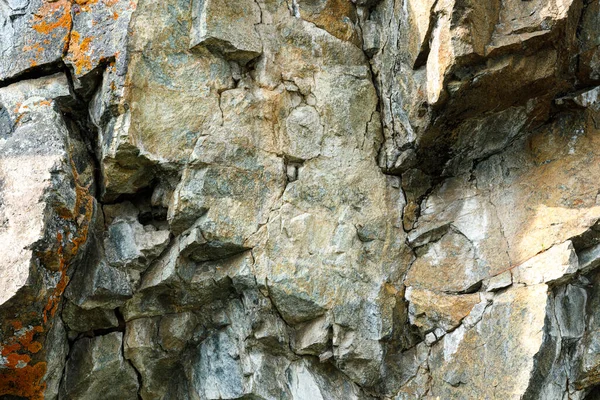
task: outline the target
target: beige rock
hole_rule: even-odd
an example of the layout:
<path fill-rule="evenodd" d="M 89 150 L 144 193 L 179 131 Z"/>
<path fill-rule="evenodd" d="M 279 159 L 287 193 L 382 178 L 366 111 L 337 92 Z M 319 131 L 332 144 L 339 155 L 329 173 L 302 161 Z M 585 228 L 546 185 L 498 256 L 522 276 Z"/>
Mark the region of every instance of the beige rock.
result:
<path fill-rule="evenodd" d="M 542 283 L 553 283 L 568 280 L 570 276 L 576 273 L 579 269 L 579 264 L 577 256 L 571 242 L 568 241 L 562 244 L 554 246 L 548 250 L 530 259 L 512 270 L 513 280 L 516 283 L 522 283 L 528 285 L 534 285 Z"/>
<path fill-rule="evenodd" d="M 545 285 L 537 285 L 532 287 L 511 289 L 494 298 L 494 302 L 484 314 L 480 322 L 473 328 L 469 329 L 462 327 L 447 335 L 433 347 L 429 362 L 432 380 L 431 395 L 447 399 L 471 398 L 481 396 L 491 398 L 521 396 L 526 392 L 534 365 L 534 357 L 541 348 L 547 298 Z"/>
<path fill-rule="evenodd" d="M 433 331 L 438 328 L 448 331 L 454 330 L 471 311 L 475 304 L 480 302 L 480 294 L 451 295 L 447 295 L 421 289 L 414 289 L 409 287 L 406 292 L 406 298 L 409 303 L 409 313 L 410 323 L 419 328 L 420 332 L 425 333 Z"/>
<path fill-rule="evenodd" d="M 261 22 L 261 11 L 257 3 L 251 0 L 234 1 L 230 0 L 219 1 L 211 0 L 194 0 L 192 7 L 192 28 L 190 34 L 190 49 L 200 45 L 217 52 L 230 59 L 245 63 L 260 55 L 262 47 L 255 26 Z M 236 24 L 231 24 L 234 19 Z"/>

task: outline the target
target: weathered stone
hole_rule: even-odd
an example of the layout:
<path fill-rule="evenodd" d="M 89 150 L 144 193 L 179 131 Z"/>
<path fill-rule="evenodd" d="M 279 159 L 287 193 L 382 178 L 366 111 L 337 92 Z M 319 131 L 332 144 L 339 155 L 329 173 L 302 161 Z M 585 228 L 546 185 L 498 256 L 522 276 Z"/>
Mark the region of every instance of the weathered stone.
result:
<path fill-rule="evenodd" d="M 192 10 L 193 16 L 190 37 L 190 48 L 201 45 L 219 53 L 228 58 L 245 63 L 260 55 L 262 47 L 255 25 L 261 23 L 261 11 L 257 3 L 251 0 L 236 1 L 228 0 L 223 1 L 207 0 L 194 0 Z M 232 19 L 236 19 L 236 24 L 231 23 Z"/>
<path fill-rule="evenodd" d="M 141 377 L 141 383 L 140 394 L 143 399 L 158 399 L 163 397 L 169 388 L 169 381 L 172 375 L 182 372 L 176 369 L 181 368 L 178 363 L 179 356 L 178 352 L 169 354 L 167 349 L 162 347 L 158 337 L 159 325 L 158 318 L 140 318 L 127 323 L 126 332 L 124 338 L 124 357 L 129 360 Z"/>
<path fill-rule="evenodd" d="M 292 342 L 292 347 L 295 352 L 299 354 L 308 354 L 319 355 L 325 352 L 329 344 L 331 337 L 331 323 L 327 317 L 321 317 L 307 323 L 297 329 Z"/>
<path fill-rule="evenodd" d="M 39 66 L 43 67 L 55 63 L 60 62 L 64 49 L 68 46 L 71 26 L 71 2 L 67 0 L 61 0 L 49 2 L 43 0 L 17 1 L 4 2 L 0 7 L 0 51 L 2 58 L 0 65 L 0 81 L 12 78 Z"/>
<path fill-rule="evenodd" d="M 449 399 L 454 398 L 469 398 L 473 396 L 481 396 L 493 398 L 504 396 L 523 395 L 527 389 L 530 375 L 534 367 L 533 358 L 540 349 L 542 342 L 547 297 L 545 284 L 530 287 L 510 289 L 496 297 L 493 304 L 487 309 L 479 323 L 473 328 L 460 327 L 453 332 L 444 336 L 443 340 L 434 345 L 429 361 L 432 380 L 431 395 Z"/>
<path fill-rule="evenodd" d="M 169 231 L 163 230 L 158 230 L 152 225 L 142 225 L 138 220 L 138 213 L 136 209 L 133 213 L 121 214 L 113 218 L 107 229 L 107 237 L 105 241 L 106 255 L 109 265 L 121 268 L 130 268 L 143 270 L 162 253 L 169 243 L 170 239 L 170 235 Z"/>
<path fill-rule="evenodd" d="M 431 291 L 419 289 L 408 288 L 406 292 L 406 298 L 409 302 L 409 316 L 411 324 L 416 325 L 423 334 L 433 331 L 438 328 L 448 331 L 454 330 L 471 311 L 475 304 L 480 303 L 480 297 L 478 294 L 452 295 L 439 294 Z"/>
<path fill-rule="evenodd" d="M 137 375 L 135 371 L 122 355 L 123 337 L 122 333 L 115 332 L 92 338 L 83 338 L 77 341 L 73 346 L 70 359 L 67 363 L 63 381 L 61 385 L 60 397 L 67 399 L 111 399 L 136 398 L 138 387 Z"/>
<path fill-rule="evenodd" d="M 485 284 L 486 290 L 489 292 L 500 290 L 512 285 L 513 281 L 512 279 L 512 275 L 510 271 L 506 271 L 489 279 Z"/>
<path fill-rule="evenodd" d="M 76 271 L 71 283 L 67 289 L 65 296 L 77 306 L 86 310 L 90 310 L 98 307 L 112 309 L 119 307 L 128 299 L 132 297 L 133 293 L 132 287 L 128 276 L 125 272 L 117 268 L 110 266 L 102 253 L 102 247 L 99 243 L 99 241 L 94 238 L 92 247 L 88 256 L 87 263 L 83 265 Z"/>
<path fill-rule="evenodd" d="M 513 280 L 516 283 L 522 283 L 528 285 L 533 285 L 543 283 L 552 283 L 567 280 L 569 276 L 575 274 L 579 269 L 579 264 L 577 256 L 571 242 L 568 241 L 562 244 L 554 246 L 548 250 L 518 266 L 518 267 L 512 270 Z"/>
<path fill-rule="evenodd" d="M 600 219 L 598 0 L 430 0 L 256 0 L 84 1 L 0 0 L 0 237 L 5 245 L 0 275 L 0 385 L 0 398 L 141 398 L 145 400 L 272 399 L 442 399 L 513 398 L 561 400 L 592 398 L 600 381 L 597 326 Z"/>
<path fill-rule="evenodd" d="M 96 330 L 108 329 L 118 327 L 119 323 L 115 311 L 101 308 L 97 308 L 88 310 L 81 308 L 69 301 L 65 301 L 61 315 L 64 322 L 70 330 L 78 332 L 86 332 Z"/>
<path fill-rule="evenodd" d="M 21 82 L 0 89 L 0 104 L 13 124 L 12 131 L 2 132 L 0 143 L 1 219 L 0 237 L 6 247 L 1 255 L 0 327 L 0 396 L 42 398 L 46 388 L 48 398 L 55 398 L 67 344 L 67 339 L 60 321 L 60 303 L 70 275 L 81 262 L 81 256 L 86 250 L 88 232 L 97 216 L 93 197 L 91 164 L 79 133 L 68 124 L 61 109 L 61 103 L 69 94 L 67 79 L 62 74 Z M 65 4 L 54 3 L 60 10 Z"/>
<path fill-rule="evenodd" d="M 91 2 L 83 2 L 72 8 L 71 13 L 72 17 L 70 37 L 65 62 L 72 68 L 76 78 L 81 78 L 104 64 L 114 62 L 117 57 L 126 56 L 120 54 L 127 45 L 127 39 L 128 27 L 132 13 L 136 7 L 137 1 L 121 0 L 114 1 L 108 0 Z"/>

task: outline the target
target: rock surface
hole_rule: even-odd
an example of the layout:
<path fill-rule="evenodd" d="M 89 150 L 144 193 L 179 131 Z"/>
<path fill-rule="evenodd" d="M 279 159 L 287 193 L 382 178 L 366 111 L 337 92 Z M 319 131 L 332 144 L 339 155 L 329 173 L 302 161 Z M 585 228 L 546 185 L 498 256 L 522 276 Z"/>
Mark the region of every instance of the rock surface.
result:
<path fill-rule="evenodd" d="M 595 399 L 600 391 L 600 183 L 600 2 L 596 0 L 235 0 L 0 0 L 0 238 L 6 246 L 0 254 L 0 399 L 120 399 L 171 400 L 266 399 L 322 400 L 353 399 Z"/>

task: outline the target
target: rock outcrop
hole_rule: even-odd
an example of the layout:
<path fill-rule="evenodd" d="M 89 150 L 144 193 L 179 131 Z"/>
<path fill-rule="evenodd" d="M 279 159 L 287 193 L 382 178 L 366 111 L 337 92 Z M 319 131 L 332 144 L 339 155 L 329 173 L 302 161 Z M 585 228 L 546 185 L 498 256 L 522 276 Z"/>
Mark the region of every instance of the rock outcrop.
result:
<path fill-rule="evenodd" d="M 131 399 L 158 400 L 277 399 L 312 400 L 357 399 L 600 399 L 600 93 L 600 1 L 596 0 L 98 0 L 0 0 L 0 237 L 5 246 L 0 255 L 0 399 Z"/>

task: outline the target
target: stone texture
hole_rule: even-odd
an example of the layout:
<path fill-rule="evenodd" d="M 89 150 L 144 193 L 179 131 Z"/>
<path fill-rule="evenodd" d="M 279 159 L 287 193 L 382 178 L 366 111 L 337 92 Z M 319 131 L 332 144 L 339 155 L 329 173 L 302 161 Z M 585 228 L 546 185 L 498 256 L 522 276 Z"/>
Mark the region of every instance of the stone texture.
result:
<path fill-rule="evenodd" d="M 123 337 L 122 333 L 115 332 L 92 338 L 85 338 L 78 340 L 71 350 L 71 357 L 67 363 L 64 378 L 61 387 L 60 398 L 71 399 L 87 398 L 92 399 L 112 399 L 135 398 L 138 387 L 136 372 L 123 357 L 121 352 Z"/>
<path fill-rule="evenodd" d="M 68 45 L 70 37 L 71 23 L 71 1 L 65 0 L 50 2 L 41 0 L 12 1 L 3 1 L 0 7 L 0 29 L 2 62 L 0 62 L 0 81 L 13 78 L 37 67 L 43 67 L 61 61 L 64 50 Z"/>
<path fill-rule="evenodd" d="M 0 0 L 0 238 L 5 245 L 0 258 L 0 398 L 191 400 L 244 399 L 590 399 L 597 395 L 600 375 L 598 322 L 600 247 L 599 142 L 600 100 L 598 0 L 352 0 L 179 0 L 157 1 L 103 0 Z"/>
<path fill-rule="evenodd" d="M 190 49 L 200 45 L 219 53 L 230 59 L 245 63 L 261 54 L 261 42 L 254 25 L 261 23 L 261 11 L 258 4 L 251 0 L 235 1 L 194 0 L 192 12 L 192 26 L 190 34 Z M 232 24 L 233 19 L 236 23 Z"/>
<path fill-rule="evenodd" d="M 12 130 L 2 131 L 0 147 L 0 178 L 2 182 L 1 222 L 0 236 L 6 247 L 2 253 L 0 295 L 0 348 L 0 395 L 39 398 L 46 390 L 49 398 L 55 397 L 66 352 L 67 340 L 60 318 L 61 299 L 70 277 L 86 251 L 86 240 L 98 213 L 91 185 L 93 181 L 93 169 L 80 133 L 69 124 L 63 110 L 69 95 L 67 79 L 61 73 L 44 78 L 23 81 L 0 89 L 0 103 L 13 124 Z"/>

